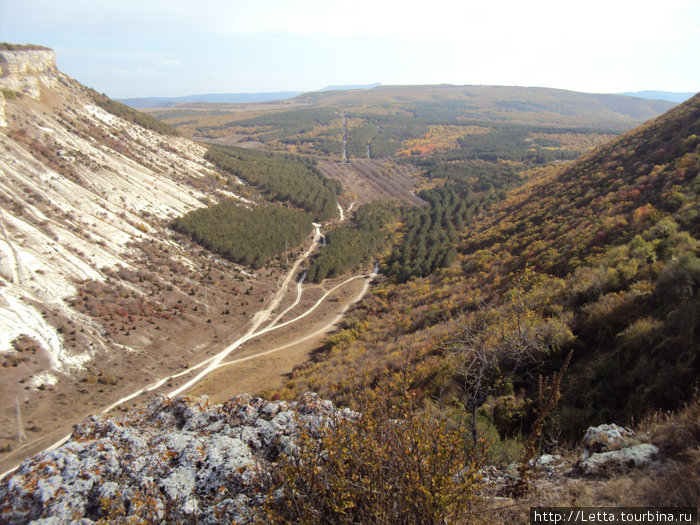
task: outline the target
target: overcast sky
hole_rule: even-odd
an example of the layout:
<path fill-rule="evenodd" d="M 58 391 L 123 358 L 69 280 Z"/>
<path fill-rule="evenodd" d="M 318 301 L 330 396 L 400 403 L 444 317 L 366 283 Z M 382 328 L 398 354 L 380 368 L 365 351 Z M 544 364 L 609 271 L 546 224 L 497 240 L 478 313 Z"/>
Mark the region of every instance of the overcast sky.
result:
<path fill-rule="evenodd" d="M 587 92 L 615 92 L 654 89 L 672 91 L 700 91 L 700 0 L 486 0 L 476 1 L 420 0 L 173 0 L 0 0 L 0 42 L 41 44 L 56 49 L 60 70 L 114 98 L 220 93 L 291 91 L 307 91 L 338 84 L 487 84 L 554 87 Z"/>

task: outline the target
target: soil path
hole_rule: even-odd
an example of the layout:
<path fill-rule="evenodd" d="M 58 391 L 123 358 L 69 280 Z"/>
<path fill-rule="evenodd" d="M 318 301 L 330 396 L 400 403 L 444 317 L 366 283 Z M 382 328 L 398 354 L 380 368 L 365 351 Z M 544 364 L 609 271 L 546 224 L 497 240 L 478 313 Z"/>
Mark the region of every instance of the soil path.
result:
<path fill-rule="evenodd" d="M 258 329 L 279 306 L 287 292 L 289 284 L 301 265 L 318 246 L 321 239 L 320 226 L 315 224 L 314 237 L 310 247 L 298 258 L 283 280 L 273 298 L 268 305 L 254 315 L 248 331 L 217 354 L 208 358 L 181 372 L 161 378 L 105 407 L 100 413 L 104 414 L 125 403 L 144 394 L 155 391 L 165 384 L 170 385 L 176 379 L 200 370 L 196 375 L 167 394 L 171 397 L 181 394 L 201 382 L 207 376 L 218 369 L 270 355 L 318 338 L 328 331 L 340 321 L 347 310 L 365 295 L 373 278 L 378 272 L 377 264 L 371 274 L 353 276 L 337 284 L 325 292 L 316 302 L 309 306 L 293 319 L 280 323 L 284 317 L 298 306 L 302 298 L 305 272 L 297 282 L 297 292 L 295 301 L 276 316 L 274 320 L 263 329 Z M 285 327 L 304 319 L 318 309 L 330 295 L 348 284 L 362 278 L 367 279 L 357 295 L 347 302 L 335 317 L 321 327 L 308 328 L 300 333 L 296 333 L 294 339 L 289 341 L 289 336 L 282 338 L 282 342 L 269 349 L 254 354 L 223 362 L 232 352 L 248 341 Z M 70 433 L 43 450 L 52 451 L 69 439 Z M 17 468 L 17 464 L 0 475 L 0 480 Z"/>

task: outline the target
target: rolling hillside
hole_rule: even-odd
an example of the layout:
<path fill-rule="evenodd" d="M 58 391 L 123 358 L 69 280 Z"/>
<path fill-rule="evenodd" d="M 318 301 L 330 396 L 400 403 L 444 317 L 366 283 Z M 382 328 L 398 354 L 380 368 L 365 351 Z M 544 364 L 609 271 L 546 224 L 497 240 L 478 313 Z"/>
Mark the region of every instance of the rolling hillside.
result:
<path fill-rule="evenodd" d="M 618 95 L 590 94 L 555 89 L 497 86 L 382 86 L 367 90 L 351 90 L 307 93 L 279 104 L 250 106 L 221 104 L 197 105 L 187 114 L 185 107 L 155 112 L 156 117 L 171 123 L 179 123 L 186 130 L 195 124 L 200 133 L 229 126 L 256 124 L 280 129 L 288 125 L 324 124 L 339 117 L 336 111 L 341 109 L 351 116 L 391 123 L 395 119 L 403 119 L 405 125 L 412 119 L 421 124 L 455 124 L 486 123 L 565 128 L 577 128 L 619 131 L 629 129 L 671 108 L 673 103 Z M 185 120 L 197 116 L 197 110 L 203 118 L 210 112 L 223 122 L 215 126 L 206 126 L 202 119 Z"/>
<path fill-rule="evenodd" d="M 460 234 L 458 264 L 399 286 L 389 279 L 365 302 L 363 311 L 319 351 L 317 362 L 297 371 L 288 386 L 292 393 L 310 388 L 341 400 L 360 385 L 377 382 L 378 378 L 409 365 L 418 373 L 413 386 L 430 402 L 449 400 L 458 407 L 468 399 L 463 373 L 465 356 L 477 341 L 499 353 L 515 341 L 531 350 L 532 362 L 514 374 L 494 373 L 490 405 L 481 408 L 505 437 L 533 421 L 534 371 L 549 373 L 557 369 L 570 349 L 574 351 L 572 364 L 562 387 L 564 399 L 551 425 L 564 436 L 575 436 L 583 426 L 614 420 L 628 423 L 658 408 L 673 409 L 691 398 L 700 367 L 699 345 L 700 279 L 699 245 L 700 95 L 610 142 L 563 169 L 550 167 L 471 222 Z"/>
<path fill-rule="evenodd" d="M 379 105 L 405 107 L 414 104 L 416 108 L 415 117 L 421 116 L 420 109 L 427 111 L 432 108 L 450 110 L 454 119 L 501 120 L 526 124 L 553 124 L 571 126 L 578 120 L 578 125 L 592 127 L 619 126 L 626 121 L 632 123 L 646 120 L 670 108 L 673 104 L 660 101 L 646 100 L 634 100 L 624 96 L 582 93 L 546 88 L 499 86 L 465 86 L 440 85 L 436 86 L 380 86 L 368 91 L 319 93 L 307 93 L 293 99 L 301 104 L 324 107 L 335 106 L 343 107 L 366 105 Z"/>
<path fill-rule="evenodd" d="M 151 111 L 152 115 L 176 127 L 181 133 L 207 142 L 301 153 L 338 160 L 342 154 L 342 114 L 346 115 L 348 155 L 352 158 L 402 158 L 411 161 L 435 154 L 446 155 L 451 159 L 480 158 L 491 160 L 507 150 L 512 161 L 535 160 L 539 162 L 574 159 L 592 145 L 599 145 L 616 134 L 634 127 L 672 107 L 673 103 L 614 95 L 588 94 L 554 89 L 494 86 L 441 86 L 382 86 L 366 90 L 347 90 L 307 93 L 286 101 L 264 104 L 198 104 Z"/>

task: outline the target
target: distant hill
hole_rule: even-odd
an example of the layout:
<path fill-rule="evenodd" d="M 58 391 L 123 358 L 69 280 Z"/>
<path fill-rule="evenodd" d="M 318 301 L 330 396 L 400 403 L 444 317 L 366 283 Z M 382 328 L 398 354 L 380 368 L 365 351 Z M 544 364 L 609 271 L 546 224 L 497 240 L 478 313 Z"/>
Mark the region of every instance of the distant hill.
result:
<path fill-rule="evenodd" d="M 118 99 L 122 103 L 135 108 L 168 108 L 180 104 L 196 102 L 213 103 L 257 103 L 291 99 L 300 95 L 304 94 L 304 92 L 292 91 L 281 91 L 279 92 L 240 93 L 198 94 L 179 97 L 153 97 Z M 364 85 L 336 85 L 328 86 L 319 90 L 320 92 L 346 90 L 361 90 L 374 88 L 381 85 L 380 83 L 375 83 Z"/>
<path fill-rule="evenodd" d="M 382 85 L 381 83 L 370 83 L 372 84 L 356 85 L 331 85 L 317 91 L 324 92 L 328 91 L 349 90 L 361 90 L 372 89 L 378 87 Z"/>
<path fill-rule="evenodd" d="M 695 92 L 673 92 L 649 90 L 643 91 L 619 93 L 621 95 L 646 99 L 668 101 L 677 103 L 681 103 L 695 95 Z"/>
<path fill-rule="evenodd" d="M 195 102 L 218 103 L 256 103 L 290 99 L 303 93 L 301 92 L 293 92 L 277 92 L 210 94 L 192 95 L 180 97 L 153 97 L 139 98 L 117 99 L 122 103 L 135 108 L 167 108 L 175 106 L 179 104 Z"/>
<path fill-rule="evenodd" d="M 435 151 L 464 150 L 460 155 L 484 157 L 486 150 L 508 150 L 511 159 L 514 154 L 513 141 L 524 154 L 550 158 L 561 142 L 551 134 L 573 133 L 579 138 L 593 133 L 607 135 L 617 134 L 633 128 L 673 107 L 675 103 L 614 95 L 580 93 L 556 89 L 498 86 L 417 85 L 413 86 L 380 86 L 369 89 L 352 89 L 310 92 L 273 105 L 250 108 L 223 104 L 198 104 L 152 111 L 151 115 L 175 127 L 185 136 L 231 144 L 239 142 L 264 144 L 267 148 L 333 157 L 342 153 L 342 112 L 347 116 L 348 138 L 347 148 L 349 157 L 392 158 L 396 156 L 423 156 Z M 581 152 L 587 149 L 580 144 L 569 149 Z M 568 153 L 557 160 L 576 158 Z M 525 136 L 531 133 L 541 133 L 537 136 Z"/>
<path fill-rule="evenodd" d="M 564 123 L 570 125 L 576 122 L 584 125 L 607 126 L 618 129 L 631 127 L 632 122 L 640 123 L 656 116 L 672 107 L 672 103 L 660 101 L 634 99 L 620 95 L 590 94 L 558 89 L 510 86 L 459 86 L 446 85 L 382 86 L 370 90 L 318 92 L 306 93 L 295 98 L 300 104 L 316 106 L 350 106 L 384 104 L 405 106 L 409 105 L 432 110 L 437 108 L 448 111 L 454 117 L 527 123 Z M 623 121 L 629 122 L 626 127 Z"/>

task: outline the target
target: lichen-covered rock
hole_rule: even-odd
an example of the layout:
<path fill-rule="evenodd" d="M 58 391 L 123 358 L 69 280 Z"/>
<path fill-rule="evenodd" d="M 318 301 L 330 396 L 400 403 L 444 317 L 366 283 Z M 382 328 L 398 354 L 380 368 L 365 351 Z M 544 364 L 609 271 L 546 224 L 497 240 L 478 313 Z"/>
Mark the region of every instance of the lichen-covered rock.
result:
<path fill-rule="evenodd" d="M 614 424 L 605 424 L 595 427 L 589 427 L 584 436 L 582 442 L 584 449 L 584 459 L 595 453 L 619 450 L 625 448 L 635 445 L 639 443 L 632 430 L 620 426 Z"/>
<path fill-rule="evenodd" d="M 144 410 L 136 410 L 121 418 L 94 415 L 75 427 L 71 440 L 54 451 L 42 453 L 24 462 L 15 473 L 0 484 L 0 514 L 3 523 L 92 523 L 100 518 L 109 521 L 208 523 L 249 523 L 263 501 L 270 483 L 271 465 L 282 451 L 293 451 L 294 438 L 300 425 L 319 428 L 327 424 L 331 416 L 352 417 L 350 412 L 336 412 L 332 404 L 313 394 L 305 394 L 299 402 L 271 402 L 245 395 L 234 398 L 221 405 L 210 405 L 206 398 L 182 397 L 174 399 L 158 397 Z"/>
<path fill-rule="evenodd" d="M 572 465 L 560 455 L 545 454 L 532 461 L 532 464 L 537 468 L 549 474 L 566 471 Z"/>
<path fill-rule="evenodd" d="M 594 453 L 589 457 L 580 463 L 581 470 L 584 474 L 595 475 L 632 468 L 640 468 L 649 464 L 660 451 L 656 446 L 649 444 L 638 444 L 630 447 L 599 453 Z"/>
<path fill-rule="evenodd" d="M 632 468 L 639 468 L 648 465 L 658 453 L 659 449 L 653 445 L 642 443 L 632 430 L 613 424 L 606 424 L 596 427 L 589 427 L 586 432 L 582 441 L 584 449 L 578 467 L 579 472 L 588 475 L 600 475 Z"/>

